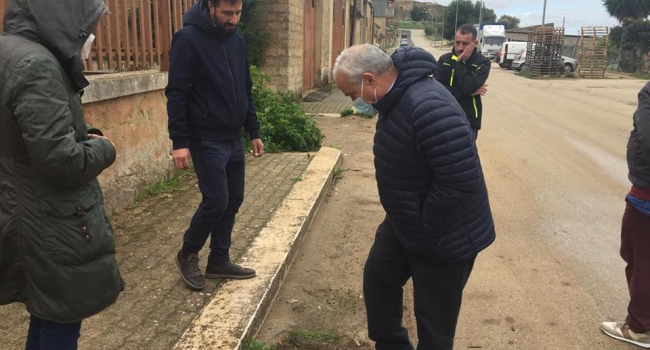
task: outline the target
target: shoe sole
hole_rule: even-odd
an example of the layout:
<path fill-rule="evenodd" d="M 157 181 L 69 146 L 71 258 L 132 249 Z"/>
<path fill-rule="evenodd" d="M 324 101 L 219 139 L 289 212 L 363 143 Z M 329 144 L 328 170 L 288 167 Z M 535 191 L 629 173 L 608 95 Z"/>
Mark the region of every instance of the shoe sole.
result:
<path fill-rule="evenodd" d="M 177 255 L 176 259 L 176 264 L 179 270 L 180 275 L 183 280 L 187 286 L 196 291 L 199 291 L 205 288 L 205 283 L 203 286 L 199 286 L 192 283 L 187 279 L 185 277 L 182 271 L 180 264 L 180 262 Z"/>
<path fill-rule="evenodd" d="M 209 279 L 235 279 L 239 280 L 250 279 L 256 277 L 256 273 L 255 273 L 251 275 L 239 275 L 219 274 L 212 274 L 206 273 L 204 276 Z"/>
<path fill-rule="evenodd" d="M 601 328 L 601 331 L 607 335 L 615 339 L 630 343 L 646 349 L 650 349 L 650 344 L 637 342 L 637 341 L 620 336 L 613 334 L 612 334 Z"/>

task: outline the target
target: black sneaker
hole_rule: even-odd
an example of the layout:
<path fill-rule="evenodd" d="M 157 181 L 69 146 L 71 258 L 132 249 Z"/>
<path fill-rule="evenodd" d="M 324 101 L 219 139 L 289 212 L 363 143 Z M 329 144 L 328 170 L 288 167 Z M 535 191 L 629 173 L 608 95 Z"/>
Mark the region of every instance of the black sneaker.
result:
<path fill-rule="evenodd" d="M 198 255 L 195 253 L 189 253 L 185 252 L 181 249 L 178 253 L 176 259 L 177 264 L 182 278 L 187 285 L 191 288 L 195 290 L 202 290 L 206 285 L 204 277 L 200 270 L 198 265 L 199 261 Z"/>
<path fill-rule="evenodd" d="M 252 278 L 256 276 L 255 270 L 248 268 L 243 267 L 235 263 L 231 262 L 226 263 L 221 265 L 213 264 L 209 264 L 206 268 L 206 272 L 205 277 L 212 279 L 247 279 Z"/>

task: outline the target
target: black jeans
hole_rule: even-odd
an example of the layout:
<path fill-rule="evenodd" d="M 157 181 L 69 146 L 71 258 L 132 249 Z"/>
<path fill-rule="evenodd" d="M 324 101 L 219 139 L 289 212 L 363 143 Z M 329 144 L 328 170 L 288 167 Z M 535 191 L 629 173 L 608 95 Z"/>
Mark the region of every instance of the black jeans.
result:
<path fill-rule="evenodd" d="M 413 350 L 407 331 L 402 325 L 403 307 L 403 286 L 412 276 L 414 293 L 414 305 L 419 342 L 417 350 L 452 350 L 455 331 L 462 300 L 462 293 L 473 267 L 475 257 L 461 263 L 441 263 L 411 257 L 398 240 L 388 218 L 379 227 L 364 270 L 364 294 L 367 313 L 369 337 L 376 342 L 376 350 Z"/>
<path fill-rule="evenodd" d="M 63 324 L 42 320 L 31 315 L 25 350 L 78 350 L 78 341 L 80 334 L 81 321 L 70 324 Z"/>
<path fill-rule="evenodd" d="M 230 261 L 229 252 L 231 244 L 231 237 L 236 215 L 243 201 L 245 178 L 245 156 L 242 139 L 228 141 L 217 141 L 193 140 L 190 145 L 190 150 L 199 183 L 199 188 L 202 195 L 202 201 L 192 219 L 189 227 L 184 236 L 183 250 L 190 252 L 198 253 L 206 243 L 208 236 L 211 236 L 209 260 L 209 264 L 221 264 Z"/>

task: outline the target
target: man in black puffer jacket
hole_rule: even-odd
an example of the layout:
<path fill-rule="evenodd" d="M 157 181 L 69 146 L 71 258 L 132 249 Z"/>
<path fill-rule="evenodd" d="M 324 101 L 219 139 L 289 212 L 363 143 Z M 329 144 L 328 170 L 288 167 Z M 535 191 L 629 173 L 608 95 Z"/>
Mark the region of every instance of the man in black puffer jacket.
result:
<path fill-rule="evenodd" d="M 449 91 L 432 77 L 437 67 L 432 55 L 420 48 L 401 48 L 390 57 L 372 45 L 353 46 L 342 53 L 336 61 L 334 76 L 340 89 L 354 100 L 358 98 L 372 104 L 380 112 L 374 143 L 376 175 L 381 203 L 387 214 L 377 231 L 364 271 L 364 289 L 370 338 L 375 341 L 377 349 L 405 350 L 413 349 L 406 330 L 402 326 L 403 286 L 409 278 L 413 278 L 415 306 L 419 343 L 417 349 L 452 349 L 463 289 L 469 277 L 477 254 L 494 241 L 495 231 L 485 183 L 472 132 L 465 114 Z"/>

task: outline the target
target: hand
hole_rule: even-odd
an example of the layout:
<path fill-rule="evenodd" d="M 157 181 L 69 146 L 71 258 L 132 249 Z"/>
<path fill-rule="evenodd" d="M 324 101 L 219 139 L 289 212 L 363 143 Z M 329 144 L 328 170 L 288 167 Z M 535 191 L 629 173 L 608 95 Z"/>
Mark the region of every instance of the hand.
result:
<path fill-rule="evenodd" d="M 190 160 L 190 153 L 189 148 L 184 148 L 180 149 L 172 150 L 172 158 L 174 165 L 176 169 L 183 170 L 189 168 Z"/>
<path fill-rule="evenodd" d="M 463 52 L 458 58 L 459 61 L 466 61 L 470 58 L 473 53 L 474 49 L 476 48 L 476 44 L 474 43 L 472 43 L 468 45 Z"/>
<path fill-rule="evenodd" d="M 261 157 L 264 153 L 264 145 L 261 139 L 259 138 L 251 140 L 251 144 L 254 157 Z"/>
<path fill-rule="evenodd" d="M 479 95 L 483 96 L 487 93 L 487 89 L 488 85 L 486 84 L 485 84 L 471 96 L 475 96 Z"/>
<path fill-rule="evenodd" d="M 95 134 L 87 134 L 89 140 L 90 139 L 103 139 L 107 141 L 115 148 L 115 146 L 109 139 L 104 136 L 99 135 Z"/>

